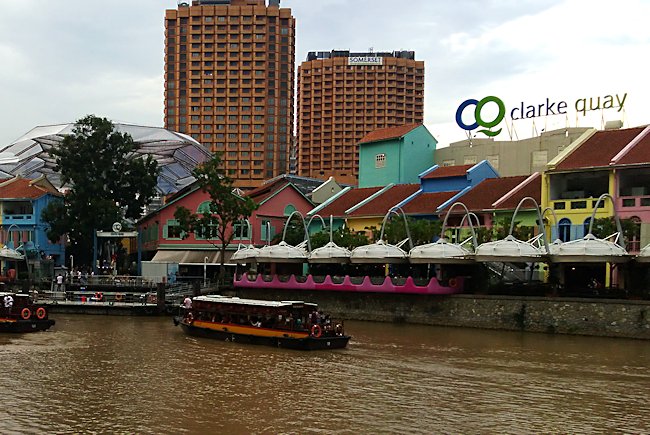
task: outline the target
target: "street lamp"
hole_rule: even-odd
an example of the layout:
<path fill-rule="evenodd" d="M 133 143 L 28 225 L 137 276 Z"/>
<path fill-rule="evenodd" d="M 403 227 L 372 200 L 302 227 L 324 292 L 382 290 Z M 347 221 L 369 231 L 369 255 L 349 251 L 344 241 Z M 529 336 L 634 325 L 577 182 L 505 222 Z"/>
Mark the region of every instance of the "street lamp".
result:
<path fill-rule="evenodd" d="M 74 268 L 74 256 L 72 255 L 68 256 L 70 257 L 70 271 L 72 274 L 72 272 Z"/>
<path fill-rule="evenodd" d="M 203 278 L 203 285 L 204 287 L 207 286 L 207 264 L 208 256 L 205 256 L 204 259 Z"/>

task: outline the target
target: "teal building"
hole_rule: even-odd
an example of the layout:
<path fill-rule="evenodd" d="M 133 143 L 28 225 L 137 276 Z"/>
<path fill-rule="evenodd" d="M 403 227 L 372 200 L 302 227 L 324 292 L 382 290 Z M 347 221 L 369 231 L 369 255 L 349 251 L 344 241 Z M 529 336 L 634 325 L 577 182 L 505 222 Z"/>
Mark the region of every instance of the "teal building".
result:
<path fill-rule="evenodd" d="M 375 130 L 365 136 L 359 143 L 359 173 L 358 182 L 360 188 L 381 186 L 385 186 L 392 183 L 400 184 L 420 183 L 418 176 L 433 165 L 437 141 L 423 124 L 409 124 L 399 126 Z"/>

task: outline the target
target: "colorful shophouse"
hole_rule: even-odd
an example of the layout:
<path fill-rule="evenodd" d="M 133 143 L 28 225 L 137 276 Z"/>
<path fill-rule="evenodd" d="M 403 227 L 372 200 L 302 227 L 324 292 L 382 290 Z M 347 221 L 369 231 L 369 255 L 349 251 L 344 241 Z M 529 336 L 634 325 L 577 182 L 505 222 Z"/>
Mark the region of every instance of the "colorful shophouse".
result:
<path fill-rule="evenodd" d="M 36 179 L 28 179 L 17 177 L 0 181 L 0 247 L 5 246 L 14 249 L 18 248 L 22 251 L 27 253 L 28 260 L 32 268 L 40 269 L 39 266 L 46 263 L 51 263 L 55 266 L 65 264 L 65 247 L 62 241 L 53 244 L 49 241 L 46 233 L 48 228 L 41 216 L 44 209 L 50 202 L 60 200 L 63 195 L 52 185 L 46 177 L 42 176 Z M 3 265 L 3 270 L 9 265 Z"/>

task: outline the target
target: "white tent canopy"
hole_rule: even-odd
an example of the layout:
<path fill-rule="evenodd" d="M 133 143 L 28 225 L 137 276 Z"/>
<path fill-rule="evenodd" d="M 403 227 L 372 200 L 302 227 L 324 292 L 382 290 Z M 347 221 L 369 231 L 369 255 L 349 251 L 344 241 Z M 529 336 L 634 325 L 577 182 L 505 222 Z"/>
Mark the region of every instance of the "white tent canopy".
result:
<path fill-rule="evenodd" d="M 449 243 L 446 239 L 442 238 L 435 242 L 414 247 L 409 253 L 409 261 L 412 263 L 450 263 L 448 264 L 464 263 L 473 261 L 474 254 L 459 244 Z"/>
<path fill-rule="evenodd" d="M 579 263 L 590 262 L 588 263 L 603 262 L 618 263 L 627 261 L 631 258 L 624 248 L 617 244 L 607 240 L 597 238 L 592 234 L 587 234 L 584 238 L 563 243 L 557 240 L 549 246 L 552 262 L 557 263 L 565 262 Z"/>
<path fill-rule="evenodd" d="M 331 241 L 324 246 L 313 250 L 309 257 L 309 263 L 348 263 L 350 260 L 351 252 L 347 248 L 340 247 Z"/>

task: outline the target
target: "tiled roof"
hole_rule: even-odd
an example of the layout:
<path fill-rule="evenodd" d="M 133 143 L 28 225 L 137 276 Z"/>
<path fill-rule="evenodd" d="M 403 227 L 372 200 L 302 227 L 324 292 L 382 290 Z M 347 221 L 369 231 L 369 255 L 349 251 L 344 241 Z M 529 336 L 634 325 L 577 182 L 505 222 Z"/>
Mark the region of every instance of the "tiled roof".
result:
<path fill-rule="evenodd" d="M 369 188 L 365 188 L 351 189 L 339 197 L 319 211 L 318 214 L 324 217 L 331 215 L 334 216 L 344 216 L 344 211 L 352 207 L 382 189 L 382 187 L 371 187 Z"/>
<path fill-rule="evenodd" d="M 421 179 L 431 179 L 462 176 L 465 176 L 468 170 L 474 166 L 474 164 L 470 164 L 466 165 L 448 166 L 443 166 L 439 167 L 423 177 Z"/>
<path fill-rule="evenodd" d="M 372 131 L 363 137 L 358 143 L 364 143 L 380 141 L 392 139 L 399 138 L 403 136 L 412 130 L 422 125 L 423 124 L 415 123 L 379 129 Z"/>
<path fill-rule="evenodd" d="M 274 182 L 268 183 L 246 193 L 246 196 L 250 197 L 254 201 L 258 204 L 260 204 L 270 198 L 278 192 L 286 187 L 289 187 L 294 189 L 301 194 L 303 193 L 295 186 L 291 182 L 286 180 L 287 179 L 279 178 Z"/>
<path fill-rule="evenodd" d="M 560 162 L 556 166 L 555 170 L 566 170 L 595 167 L 604 167 L 608 166 L 612 158 L 615 156 L 645 128 L 643 127 L 637 127 L 628 129 L 614 130 L 606 130 L 597 132 L 578 147 Z"/>
<path fill-rule="evenodd" d="M 383 216 L 388 212 L 390 208 L 396 205 L 420 189 L 420 184 L 404 184 L 393 186 L 366 204 L 350 213 L 349 216 Z"/>
<path fill-rule="evenodd" d="M 541 202 L 541 176 L 533 178 L 501 203 L 497 205 L 496 209 L 510 209 L 514 210 L 522 199 L 526 197 L 532 197 L 539 205 Z M 522 204 L 522 208 L 534 208 L 534 203 L 527 201 Z"/>
<path fill-rule="evenodd" d="M 512 176 L 514 177 L 492 178 L 484 180 L 459 198 L 458 200 L 467 206 L 469 210 L 477 211 L 493 209 L 493 203 L 515 188 L 528 178 L 528 176 Z M 521 199 L 518 194 L 512 196 Z M 537 194 L 536 200 L 539 200 L 540 194 Z M 460 208 L 453 211 L 460 213 Z"/>
<path fill-rule="evenodd" d="M 633 164 L 650 163 L 650 134 L 647 134 L 639 140 L 637 144 L 617 161 L 614 163 L 618 164 L 625 165 Z"/>
<path fill-rule="evenodd" d="M 16 178 L 14 179 L 2 180 L 0 183 L 8 183 L 5 185 L 0 186 L 0 198 L 9 199 L 37 199 L 48 193 L 58 196 L 62 196 L 60 192 L 52 187 L 48 187 L 43 184 L 37 184 L 35 180 L 20 178 Z"/>
<path fill-rule="evenodd" d="M 451 198 L 459 192 L 457 191 L 448 191 L 446 192 L 439 192 L 421 193 L 402 207 L 402 208 L 406 214 L 434 214 L 439 206 Z"/>

